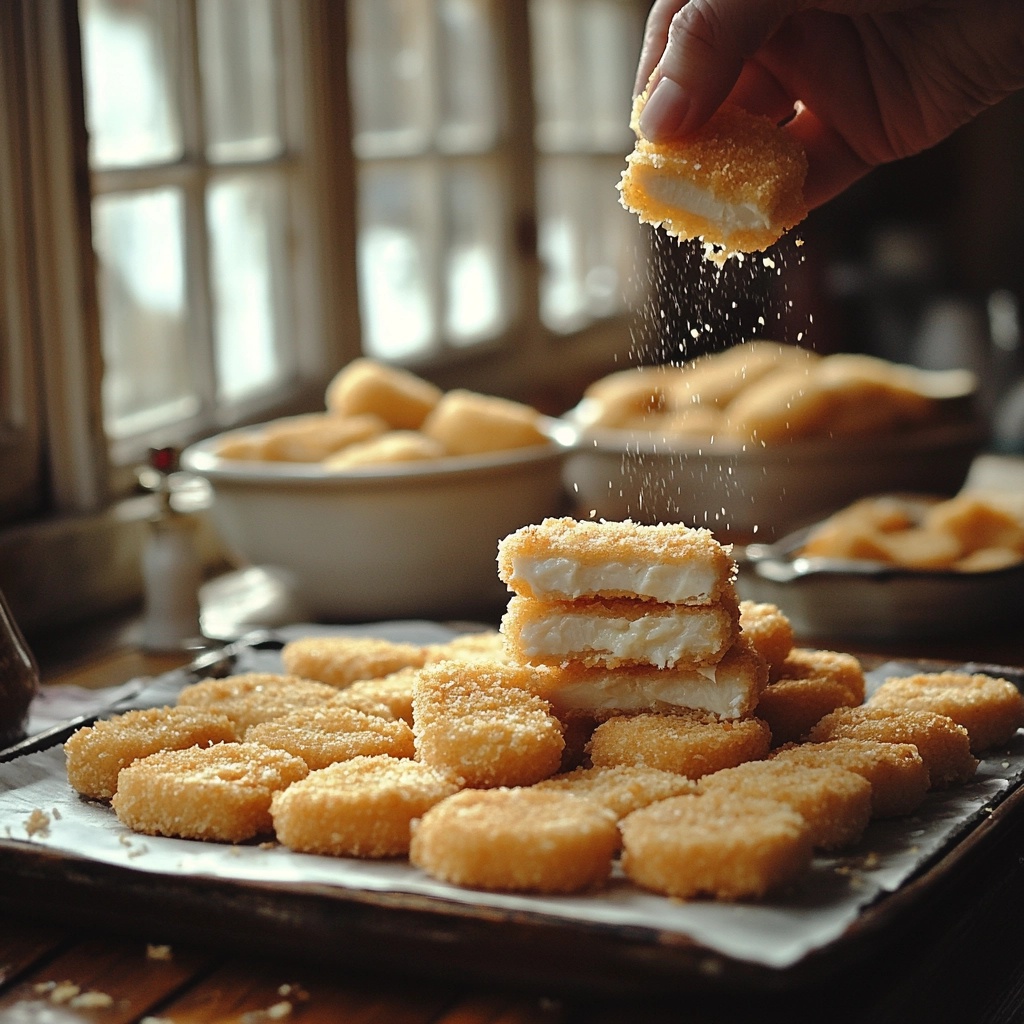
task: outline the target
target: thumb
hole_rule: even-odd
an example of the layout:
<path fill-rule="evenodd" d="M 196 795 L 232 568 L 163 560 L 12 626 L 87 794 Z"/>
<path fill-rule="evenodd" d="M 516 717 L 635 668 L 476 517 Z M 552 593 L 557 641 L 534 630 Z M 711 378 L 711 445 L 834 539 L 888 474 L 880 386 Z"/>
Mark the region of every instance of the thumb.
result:
<path fill-rule="evenodd" d="M 661 32 L 666 42 L 650 78 L 648 99 L 639 120 L 640 132 L 652 141 L 694 132 L 719 108 L 737 82 L 744 64 L 772 35 L 785 17 L 800 6 L 799 0 L 690 0 L 683 5 L 663 4 L 658 0 L 649 19 L 644 51 L 647 61 L 658 46 L 656 33 Z M 672 7 L 679 7 L 672 17 L 664 34 L 664 11 Z M 658 14 L 659 5 L 663 13 L 659 22 Z"/>

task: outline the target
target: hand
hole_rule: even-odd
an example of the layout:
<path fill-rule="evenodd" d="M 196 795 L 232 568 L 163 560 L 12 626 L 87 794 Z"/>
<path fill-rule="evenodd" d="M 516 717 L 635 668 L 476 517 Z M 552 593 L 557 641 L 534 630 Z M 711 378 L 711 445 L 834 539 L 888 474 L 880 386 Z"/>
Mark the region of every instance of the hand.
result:
<path fill-rule="evenodd" d="M 640 131 L 654 142 L 696 131 L 726 99 L 782 123 L 801 142 L 808 156 L 807 203 L 812 207 L 822 204 L 876 166 L 928 149 L 985 109 L 1024 86 L 1024 0 L 657 0 L 649 15 L 637 75 L 637 93 L 649 85 L 650 95 L 640 120 Z"/>

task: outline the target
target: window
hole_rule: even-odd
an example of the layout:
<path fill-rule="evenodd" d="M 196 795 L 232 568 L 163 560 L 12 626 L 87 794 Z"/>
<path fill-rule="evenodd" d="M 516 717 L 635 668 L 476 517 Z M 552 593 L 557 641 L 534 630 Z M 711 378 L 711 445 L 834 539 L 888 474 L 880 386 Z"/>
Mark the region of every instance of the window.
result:
<path fill-rule="evenodd" d="M 564 409 L 583 384 L 628 351 L 639 234 L 613 190 L 631 142 L 627 125 L 630 90 L 647 4 L 632 0 L 13 0 L 0 6 L 0 128 L 1 328 L 5 335 L 0 384 L 0 517 L 23 528 L 45 517 L 54 536 L 62 517 L 104 516 L 134 485 L 134 469 L 150 445 L 179 444 L 226 427 L 321 406 L 325 384 L 343 363 L 362 352 L 402 363 L 445 386 L 464 386 Z M 0 582 L 12 604 L 43 589 L 24 585 L 28 547 L 8 542 L 11 528 L 0 533 Z M 85 587 L 93 573 L 113 571 L 110 557 L 73 574 Z"/>

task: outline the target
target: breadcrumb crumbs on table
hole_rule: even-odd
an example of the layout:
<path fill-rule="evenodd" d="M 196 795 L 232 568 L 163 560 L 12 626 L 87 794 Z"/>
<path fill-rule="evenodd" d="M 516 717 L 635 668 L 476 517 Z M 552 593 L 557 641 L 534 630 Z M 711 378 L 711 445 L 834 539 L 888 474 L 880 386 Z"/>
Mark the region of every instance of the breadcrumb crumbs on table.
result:
<path fill-rule="evenodd" d="M 23 824 L 26 834 L 30 837 L 38 835 L 45 836 L 49 834 L 49 829 L 51 821 L 50 816 L 39 808 L 34 808 L 25 820 Z"/>

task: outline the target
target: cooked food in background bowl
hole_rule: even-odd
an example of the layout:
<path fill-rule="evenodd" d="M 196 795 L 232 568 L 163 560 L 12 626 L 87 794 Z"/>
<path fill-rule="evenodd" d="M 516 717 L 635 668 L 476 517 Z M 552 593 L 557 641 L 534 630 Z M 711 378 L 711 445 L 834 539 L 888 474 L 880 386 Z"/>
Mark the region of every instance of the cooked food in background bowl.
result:
<path fill-rule="evenodd" d="M 580 432 L 579 444 L 566 465 L 565 482 L 581 513 L 616 519 L 630 517 L 640 522 L 683 521 L 736 541 L 773 540 L 825 516 L 863 495 L 895 490 L 956 494 L 986 436 L 972 405 L 976 382 L 971 373 L 925 371 L 863 355 L 843 354 L 821 356 L 800 347 L 757 340 L 678 366 L 636 367 L 610 375 L 589 386 L 581 402 L 564 418 Z"/>
<path fill-rule="evenodd" d="M 562 468 L 574 437 L 570 427 L 520 403 L 467 391 L 442 392 L 407 372 L 359 359 L 340 372 L 327 391 L 327 410 L 217 435 L 193 445 L 182 453 L 182 468 L 207 480 L 212 490 L 212 522 L 226 548 L 240 564 L 272 568 L 311 620 L 352 621 L 413 617 L 439 619 L 478 615 L 505 605 L 508 595 L 494 572 L 498 541 L 513 530 L 565 510 Z"/>
<path fill-rule="evenodd" d="M 795 630 L 804 636 L 831 636 L 871 640 L 917 637 L 965 635 L 996 629 L 1017 618 L 1024 595 L 1024 504 L 1001 495 L 964 492 L 948 500 L 932 495 L 875 495 L 854 503 L 821 522 L 772 544 L 752 544 L 739 551 L 738 590 L 745 599 L 776 603 L 785 608 Z"/>

